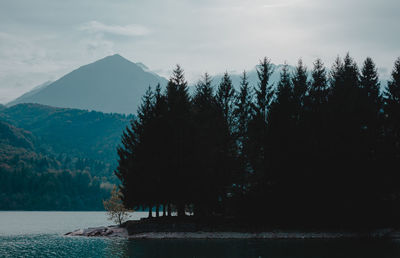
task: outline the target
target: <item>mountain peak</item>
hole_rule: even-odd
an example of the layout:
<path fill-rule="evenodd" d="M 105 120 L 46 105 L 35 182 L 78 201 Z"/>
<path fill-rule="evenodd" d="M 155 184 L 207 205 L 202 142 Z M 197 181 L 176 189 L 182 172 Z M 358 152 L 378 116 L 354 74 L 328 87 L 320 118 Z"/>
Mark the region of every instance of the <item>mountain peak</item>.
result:
<path fill-rule="evenodd" d="M 162 86 L 167 84 L 167 80 L 148 70 L 146 66 L 140 63 L 136 63 L 132 62 L 118 54 L 114 54 L 103 58 L 92 63 L 83 66 L 62 77 L 56 81 L 36 91 L 33 91 L 7 104 L 9 106 L 21 103 L 35 103 L 59 107 L 84 109 L 100 111 L 108 113 L 135 113 L 143 95 L 149 85 L 156 86 L 159 82 Z"/>
<path fill-rule="evenodd" d="M 125 62 L 134 63 L 130 61 L 119 54 L 112 54 L 114 55 L 110 55 L 96 61 L 93 63 L 104 62 Z"/>

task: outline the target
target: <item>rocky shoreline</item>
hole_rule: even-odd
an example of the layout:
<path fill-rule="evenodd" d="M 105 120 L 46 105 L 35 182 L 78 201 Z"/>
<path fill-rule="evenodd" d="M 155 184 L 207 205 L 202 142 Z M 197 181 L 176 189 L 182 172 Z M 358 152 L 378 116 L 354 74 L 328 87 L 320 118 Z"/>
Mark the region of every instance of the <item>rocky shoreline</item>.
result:
<path fill-rule="evenodd" d="M 106 227 L 98 227 L 83 229 L 79 229 L 65 234 L 65 236 L 103 237 L 111 238 L 116 237 L 134 239 L 344 239 L 359 238 L 382 239 L 400 239 L 400 232 L 389 229 L 382 229 L 367 233 L 345 232 L 286 232 L 282 231 L 266 232 L 208 232 L 204 231 L 192 232 L 141 232 L 130 234 L 127 228 L 123 226 L 108 226 Z"/>
<path fill-rule="evenodd" d="M 76 236 L 95 237 L 122 237 L 127 238 L 128 236 L 128 232 L 126 228 L 117 226 L 106 226 L 104 227 L 97 227 L 84 229 L 80 229 L 70 232 L 66 233 L 65 236 Z"/>

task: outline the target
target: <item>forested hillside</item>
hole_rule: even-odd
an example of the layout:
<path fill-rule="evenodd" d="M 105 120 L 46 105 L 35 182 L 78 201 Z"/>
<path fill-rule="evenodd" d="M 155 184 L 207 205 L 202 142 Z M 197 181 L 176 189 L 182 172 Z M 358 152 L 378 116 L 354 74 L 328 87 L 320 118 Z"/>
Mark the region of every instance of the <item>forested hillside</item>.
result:
<path fill-rule="evenodd" d="M 41 144 L 53 153 L 82 158 L 100 161 L 106 164 L 112 165 L 116 165 L 116 148 L 120 141 L 121 134 L 132 118 L 133 117 L 119 114 L 107 114 L 99 112 L 75 109 L 62 108 L 58 108 L 37 104 L 19 104 L 6 109 L 0 110 L 0 119 L 4 120 L 18 127 L 29 131 L 39 138 Z M 109 176 L 113 173 L 111 172 L 103 176 Z"/>
<path fill-rule="evenodd" d="M 82 160 L 77 158 L 60 155 L 57 157 L 42 148 L 39 139 L 35 137 L 32 133 L 22 129 L 17 128 L 3 121 L 0 121 L 0 210 L 102 210 L 102 199 L 108 198 L 110 190 L 106 187 L 102 187 L 102 179 L 97 176 L 92 176 L 90 172 L 94 167 L 87 166 L 87 167 L 82 166 Z"/>

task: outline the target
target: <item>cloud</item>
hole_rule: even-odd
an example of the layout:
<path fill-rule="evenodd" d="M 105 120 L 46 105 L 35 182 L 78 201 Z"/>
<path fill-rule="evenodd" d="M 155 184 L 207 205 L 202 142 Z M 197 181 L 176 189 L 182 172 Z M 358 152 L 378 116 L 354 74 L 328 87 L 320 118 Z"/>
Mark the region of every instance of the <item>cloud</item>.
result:
<path fill-rule="evenodd" d="M 130 24 L 122 26 L 118 25 L 107 25 L 103 23 L 96 21 L 90 21 L 90 22 L 83 24 L 79 29 L 83 31 L 86 31 L 92 33 L 101 33 L 112 34 L 116 35 L 132 37 L 135 36 L 142 36 L 150 34 L 150 30 L 146 27 L 138 24 Z"/>

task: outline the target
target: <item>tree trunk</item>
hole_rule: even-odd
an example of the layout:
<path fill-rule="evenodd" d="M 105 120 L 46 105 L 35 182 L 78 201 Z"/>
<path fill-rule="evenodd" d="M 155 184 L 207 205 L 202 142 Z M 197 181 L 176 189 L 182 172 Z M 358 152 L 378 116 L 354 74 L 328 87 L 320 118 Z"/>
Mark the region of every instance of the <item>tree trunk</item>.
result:
<path fill-rule="evenodd" d="M 177 211 L 178 213 L 178 217 L 182 217 L 185 216 L 185 205 L 183 203 L 179 203 L 178 205 L 178 209 Z"/>
<path fill-rule="evenodd" d="M 152 218 L 152 207 L 153 206 L 149 205 L 149 213 L 148 217 L 151 218 Z"/>
<path fill-rule="evenodd" d="M 171 215 L 171 204 L 170 203 L 166 204 L 168 205 L 167 208 L 168 217 L 172 216 Z"/>
<path fill-rule="evenodd" d="M 163 217 L 167 216 L 166 215 L 166 206 L 165 208 L 166 204 L 164 202 L 163 207 Z"/>
<path fill-rule="evenodd" d="M 156 204 L 156 216 L 158 219 L 159 215 L 159 204 Z"/>

